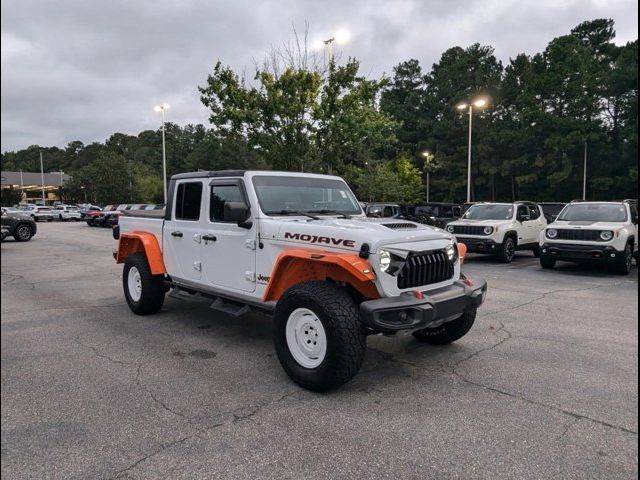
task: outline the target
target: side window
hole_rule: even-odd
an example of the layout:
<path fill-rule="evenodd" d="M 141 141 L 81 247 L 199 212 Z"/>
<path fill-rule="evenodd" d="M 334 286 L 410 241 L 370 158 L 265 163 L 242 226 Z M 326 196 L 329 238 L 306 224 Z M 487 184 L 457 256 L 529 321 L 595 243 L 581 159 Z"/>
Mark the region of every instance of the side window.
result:
<path fill-rule="evenodd" d="M 637 206 L 635 205 L 630 205 L 631 217 L 632 223 L 637 225 L 638 223 L 638 213 Z"/>
<path fill-rule="evenodd" d="M 201 182 L 185 182 L 178 185 L 176 196 L 175 211 L 175 219 L 193 221 L 199 220 L 200 216 L 201 200 L 203 187 Z"/>
<path fill-rule="evenodd" d="M 527 206 L 523 205 L 519 205 L 521 206 L 518 206 L 517 214 L 517 218 L 520 219 L 524 216 L 525 216 L 529 215 L 529 211 Z"/>
<path fill-rule="evenodd" d="M 224 222 L 224 206 L 226 202 L 243 202 L 244 198 L 241 190 L 238 185 L 214 185 L 211 187 L 210 206 L 210 220 L 213 222 Z"/>
<path fill-rule="evenodd" d="M 529 208 L 531 220 L 535 220 L 536 219 L 540 216 L 539 211 L 537 206 L 529 206 Z"/>
<path fill-rule="evenodd" d="M 393 215 L 393 210 L 391 206 L 385 206 L 383 210 L 383 214 L 382 216 L 386 218 L 388 217 L 392 217 Z"/>
<path fill-rule="evenodd" d="M 459 207 L 454 207 L 453 210 L 453 217 L 460 217 L 462 214 L 461 208 Z"/>

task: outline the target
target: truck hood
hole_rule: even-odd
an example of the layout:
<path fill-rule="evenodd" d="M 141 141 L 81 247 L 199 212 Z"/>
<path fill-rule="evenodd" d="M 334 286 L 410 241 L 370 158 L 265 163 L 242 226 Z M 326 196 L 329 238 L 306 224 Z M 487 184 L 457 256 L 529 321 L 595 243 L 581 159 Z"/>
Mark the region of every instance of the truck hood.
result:
<path fill-rule="evenodd" d="M 448 224 L 449 225 L 464 225 L 485 226 L 496 226 L 510 223 L 514 220 L 482 220 L 460 219 L 462 220 L 457 220 Z"/>
<path fill-rule="evenodd" d="M 566 227 L 580 229 L 580 228 L 599 229 L 607 229 L 611 230 L 614 229 L 619 228 L 623 225 L 618 222 L 608 222 L 586 221 L 557 221 L 556 221 L 548 225 L 548 228 L 564 228 Z"/>
<path fill-rule="evenodd" d="M 376 252 L 381 246 L 391 246 L 399 250 L 424 250 L 425 242 L 439 240 L 441 244 L 452 239 L 452 235 L 440 229 L 400 219 L 385 219 L 362 217 L 355 217 L 350 219 L 332 218 L 323 218 L 319 220 L 292 218 L 270 218 L 263 221 L 263 229 L 264 237 L 288 243 L 325 248 L 359 251 L 363 243 L 369 244 L 371 252 Z"/>

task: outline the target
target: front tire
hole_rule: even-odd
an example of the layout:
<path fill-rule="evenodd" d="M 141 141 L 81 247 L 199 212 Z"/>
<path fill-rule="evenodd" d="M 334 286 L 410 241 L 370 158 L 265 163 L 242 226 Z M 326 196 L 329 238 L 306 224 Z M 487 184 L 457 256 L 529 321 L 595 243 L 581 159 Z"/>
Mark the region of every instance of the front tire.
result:
<path fill-rule="evenodd" d="M 278 302 L 274 314 L 275 330 L 274 339 L 277 355 L 284 370 L 293 381 L 304 388 L 314 391 L 326 391 L 344 384 L 353 378 L 359 370 L 363 362 L 366 346 L 366 338 L 360 324 L 358 306 L 345 290 L 331 283 L 314 281 L 295 285 L 286 292 Z"/>
<path fill-rule="evenodd" d="M 418 341 L 432 345 L 443 345 L 451 343 L 461 338 L 469 332 L 475 321 L 477 309 L 473 308 L 466 310 L 461 316 L 454 320 L 445 323 L 437 327 L 431 328 L 427 328 L 414 332 L 413 335 Z"/>
<path fill-rule="evenodd" d="M 556 264 L 556 260 L 547 256 L 540 256 L 540 264 L 543 269 L 552 269 L 554 268 Z"/>
<path fill-rule="evenodd" d="M 138 315 L 146 315 L 156 313 L 162 306 L 165 298 L 164 279 L 164 275 L 152 275 L 148 263 L 145 253 L 139 252 L 128 256 L 125 263 L 123 271 L 123 287 L 127 303 L 132 311 Z"/>
<path fill-rule="evenodd" d="M 506 237 L 502 245 L 498 254 L 498 257 L 502 263 L 511 263 L 515 255 L 516 247 L 516 243 L 513 237 Z"/>
<path fill-rule="evenodd" d="M 13 237 L 18 242 L 25 242 L 30 240 L 33 236 L 33 230 L 30 225 L 25 223 L 21 223 L 16 226 L 14 230 Z"/>
<path fill-rule="evenodd" d="M 633 252 L 633 248 L 631 244 L 627 244 L 623 253 L 616 262 L 614 266 L 614 270 L 617 274 L 622 275 L 629 275 L 631 271 L 632 265 Z"/>

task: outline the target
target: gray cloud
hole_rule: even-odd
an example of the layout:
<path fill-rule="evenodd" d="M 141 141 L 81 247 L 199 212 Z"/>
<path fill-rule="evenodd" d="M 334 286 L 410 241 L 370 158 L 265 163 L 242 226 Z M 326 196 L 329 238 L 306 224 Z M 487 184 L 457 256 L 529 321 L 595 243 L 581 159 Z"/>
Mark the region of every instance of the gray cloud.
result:
<path fill-rule="evenodd" d="M 112 132 L 136 133 L 145 128 L 157 128 L 159 120 L 151 107 L 164 100 L 172 105 L 167 118 L 178 123 L 207 123 L 207 112 L 199 101 L 198 89 L 217 60 L 251 74 L 254 60 L 260 60 L 271 46 L 292 40 L 292 23 L 301 31 L 309 21 L 311 39 L 324 38 L 341 26 L 351 29 L 352 43 L 340 49 L 342 55 L 360 58 L 364 72 L 375 77 L 389 71 L 400 61 L 417 57 L 426 69 L 437 60 L 443 51 L 454 45 L 466 46 L 475 42 L 493 45 L 499 58 L 505 61 L 521 52 L 532 53 L 542 50 L 551 38 L 564 34 L 581 21 L 603 17 L 615 19 L 619 44 L 637 38 L 638 3 L 633 0 L 490 0 L 480 1 L 360 0 L 356 1 L 230 0 L 87 1 L 3 0 L 1 18 L 2 31 L 1 94 L 2 150 L 18 149 L 34 144 L 63 146 L 76 138 L 86 143 L 105 140 Z"/>

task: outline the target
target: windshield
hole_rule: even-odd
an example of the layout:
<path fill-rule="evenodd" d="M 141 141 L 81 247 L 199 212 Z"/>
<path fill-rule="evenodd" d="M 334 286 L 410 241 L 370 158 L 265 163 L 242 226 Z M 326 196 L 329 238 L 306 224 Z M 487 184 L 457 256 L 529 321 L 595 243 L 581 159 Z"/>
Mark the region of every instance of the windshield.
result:
<path fill-rule="evenodd" d="M 320 213 L 324 210 L 329 210 L 343 214 L 361 214 L 362 210 L 354 195 L 344 181 L 336 179 L 327 178 L 272 176 L 253 176 L 253 183 L 262 210 L 269 215 L 286 215 L 285 211 L 294 211 Z"/>
<path fill-rule="evenodd" d="M 512 204 L 477 204 L 471 206 L 467 211 L 462 218 L 472 220 L 509 220 L 513 218 L 514 208 Z"/>
<path fill-rule="evenodd" d="M 563 221 L 577 221 L 600 222 L 625 222 L 627 218 L 626 210 L 624 205 L 618 204 L 596 203 L 585 203 L 583 204 L 575 204 L 567 205 L 556 220 Z"/>

